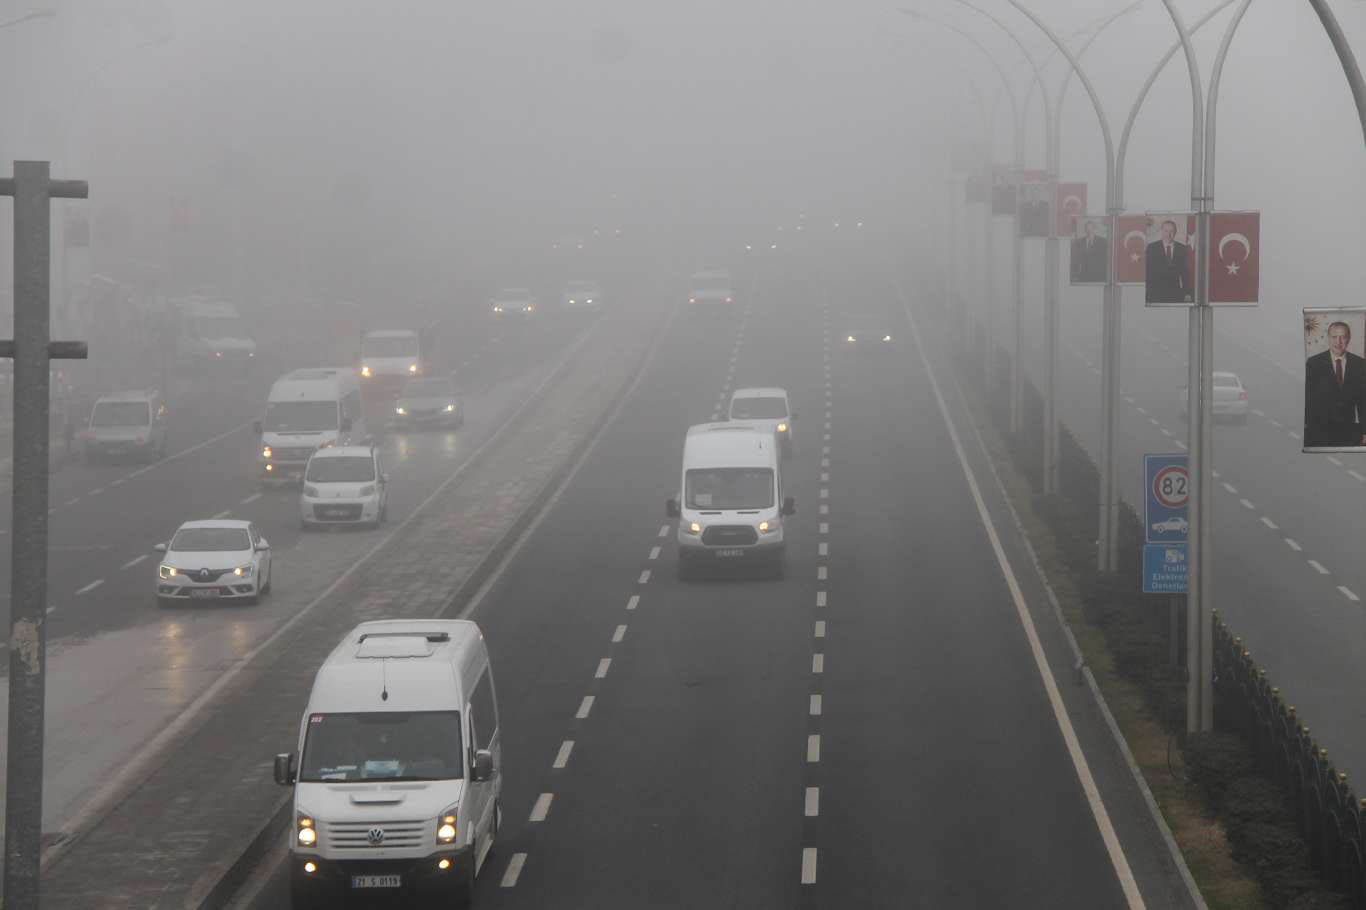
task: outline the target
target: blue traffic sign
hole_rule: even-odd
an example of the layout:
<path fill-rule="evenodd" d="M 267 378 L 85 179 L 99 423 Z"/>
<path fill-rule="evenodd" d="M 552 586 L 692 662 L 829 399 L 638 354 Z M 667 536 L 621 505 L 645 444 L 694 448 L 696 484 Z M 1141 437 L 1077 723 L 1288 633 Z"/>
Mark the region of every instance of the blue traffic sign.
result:
<path fill-rule="evenodd" d="M 1154 594 L 1184 594 L 1188 592 L 1188 577 L 1186 544 L 1148 544 L 1144 546 L 1143 554 L 1142 587 L 1143 593 Z"/>
<path fill-rule="evenodd" d="M 1184 454 L 1144 455 L 1145 491 L 1144 522 L 1145 528 L 1145 541 L 1149 544 L 1183 544 L 1187 541 L 1189 528 L 1188 507 L 1190 488 L 1188 457 Z"/>

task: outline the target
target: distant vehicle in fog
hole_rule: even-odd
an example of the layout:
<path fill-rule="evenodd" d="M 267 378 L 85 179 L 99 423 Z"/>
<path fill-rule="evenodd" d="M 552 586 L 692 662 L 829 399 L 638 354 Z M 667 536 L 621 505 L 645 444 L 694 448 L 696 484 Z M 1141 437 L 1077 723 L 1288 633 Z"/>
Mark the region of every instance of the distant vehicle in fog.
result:
<path fill-rule="evenodd" d="M 175 339 L 175 355 L 177 362 L 183 366 L 205 365 L 212 363 L 240 363 L 254 359 L 256 355 L 256 346 L 234 306 L 228 303 L 196 297 L 175 303 L 170 307 L 171 329 Z"/>
<path fill-rule="evenodd" d="M 395 403 L 393 424 L 399 429 L 433 426 L 457 428 L 463 425 L 464 416 L 463 403 L 450 378 L 434 377 L 412 379 L 404 387 Z"/>
<path fill-rule="evenodd" d="M 375 446 L 330 446 L 317 450 L 309 459 L 305 470 L 301 499 L 301 526 L 303 530 L 330 524 L 351 524 L 374 528 L 387 519 L 387 498 L 388 476 L 384 471 L 381 455 Z"/>
<path fill-rule="evenodd" d="M 1212 396 L 1213 400 L 1212 417 L 1216 420 L 1224 418 L 1236 423 L 1243 424 L 1247 423 L 1249 408 L 1247 391 L 1237 374 L 1230 372 L 1213 372 Z M 1179 393 L 1179 404 L 1181 416 L 1185 418 L 1188 414 L 1188 386 L 1183 384 Z"/>
<path fill-rule="evenodd" d="M 166 408 L 160 393 L 154 390 L 113 392 L 98 399 L 92 411 L 85 437 L 84 454 L 87 463 L 114 457 L 133 455 L 150 462 L 165 456 L 167 447 Z"/>
<path fill-rule="evenodd" d="M 269 393 L 263 418 L 254 423 L 254 429 L 261 437 L 260 463 L 262 481 L 281 480 L 300 477 L 312 453 L 324 446 L 369 442 L 358 380 L 353 368 L 299 368 L 274 382 Z"/>
<path fill-rule="evenodd" d="M 164 607 L 186 602 L 225 600 L 253 604 L 270 592 L 273 572 L 270 545 L 250 521 L 222 519 L 214 520 L 188 521 L 182 524 L 168 543 L 158 544 L 154 549 L 162 555 L 158 568 L 157 591 L 158 604 Z"/>
<path fill-rule="evenodd" d="M 895 337 L 891 330 L 890 319 L 872 315 L 855 315 L 846 318 L 841 336 L 841 347 L 848 350 L 864 353 L 875 352 L 888 352 L 896 349 Z"/>
<path fill-rule="evenodd" d="M 784 389 L 773 387 L 761 388 L 741 388 L 734 391 L 729 404 L 728 419 L 734 421 L 739 420 L 771 430 L 778 442 L 781 454 L 788 457 L 795 456 L 795 414 L 791 411 L 787 394 Z"/>
<path fill-rule="evenodd" d="M 504 288 L 497 291 L 490 303 L 491 316 L 496 320 L 529 320 L 536 314 L 538 301 L 530 291 L 524 288 Z"/>
<path fill-rule="evenodd" d="M 567 311 L 587 312 L 600 312 L 603 303 L 601 289 L 596 281 L 586 280 L 571 280 L 566 283 L 562 296 L 562 304 Z"/>
<path fill-rule="evenodd" d="M 369 332 L 362 338 L 360 372 L 361 378 L 375 384 L 400 384 L 412 377 L 422 375 L 426 365 L 421 336 L 416 330 L 404 329 L 400 330 L 379 330 Z"/>
<path fill-rule="evenodd" d="M 727 305 L 734 305 L 735 295 L 730 273 L 724 270 L 705 270 L 694 273 L 690 278 L 687 302 L 690 306 Z"/>

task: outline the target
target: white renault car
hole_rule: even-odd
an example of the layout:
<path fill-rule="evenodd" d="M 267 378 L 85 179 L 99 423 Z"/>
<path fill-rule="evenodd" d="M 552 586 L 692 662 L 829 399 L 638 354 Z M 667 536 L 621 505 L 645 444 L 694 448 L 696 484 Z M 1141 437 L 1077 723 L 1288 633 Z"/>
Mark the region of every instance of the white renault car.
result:
<path fill-rule="evenodd" d="M 378 449 L 371 446 L 334 446 L 318 450 L 310 458 L 305 469 L 301 503 L 301 526 L 304 530 L 330 524 L 350 524 L 374 528 L 387 519 L 387 489 L 388 481 Z"/>
<path fill-rule="evenodd" d="M 1212 400 L 1213 410 L 1212 416 L 1216 421 L 1222 418 L 1236 423 L 1245 424 L 1248 419 L 1249 407 L 1247 390 L 1236 373 L 1229 372 L 1213 372 Z M 1188 416 L 1188 385 L 1183 384 L 1179 394 L 1180 415 L 1184 418 Z"/>
<path fill-rule="evenodd" d="M 191 601 L 229 601 L 252 604 L 271 591 L 272 563 L 270 545 L 251 521 L 222 519 L 184 522 L 168 543 L 158 544 L 154 549 L 163 556 L 158 567 L 157 602 L 164 607 Z"/>
<path fill-rule="evenodd" d="M 787 457 L 795 456 L 795 414 L 791 411 L 786 390 L 774 387 L 760 388 L 743 388 L 735 390 L 729 403 L 728 420 L 741 420 L 771 431 L 779 443 L 781 454 Z"/>

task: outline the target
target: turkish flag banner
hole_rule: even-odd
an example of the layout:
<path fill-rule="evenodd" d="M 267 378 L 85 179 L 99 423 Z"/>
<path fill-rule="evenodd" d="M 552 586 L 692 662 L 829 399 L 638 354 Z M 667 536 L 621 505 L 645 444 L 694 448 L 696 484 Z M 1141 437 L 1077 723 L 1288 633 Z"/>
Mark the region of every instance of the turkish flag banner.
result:
<path fill-rule="evenodd" d="M 1087 183 L 1057 183 L 1056 188 L 1056 206 L 1057 220 L 1056 235 L 1070 238 L 1075 232 L 1075 217 L 1085 214 L 1087 202 Z"/>
<path fill-rule="evenodd" d="M 1210 304 L 1256 305 L 1259 301 L 1260 212 L 1217 212 L 1211 214 L 1208 273 Z"/>
<path fill-rule="evenodd" d="M 1145 280 L 1145 255 L 1147 231 L 1151 219 L 1145 215 L 1120 215 L 1117 219 L 1117 225 L 1113 241 L 1113 260 L 1117 284 L 1143 284 Z"/>

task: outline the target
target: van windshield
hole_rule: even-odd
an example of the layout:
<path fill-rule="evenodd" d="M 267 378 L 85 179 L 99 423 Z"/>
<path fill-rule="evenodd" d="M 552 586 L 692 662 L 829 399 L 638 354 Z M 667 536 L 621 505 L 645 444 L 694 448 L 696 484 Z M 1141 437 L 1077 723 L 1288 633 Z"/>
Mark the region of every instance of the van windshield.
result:
<path fill-rule="evenodd" d="M 773 471 L 768 468 L 709 468 L 687 470 L 685 482 L 685 501 L 688 508 L 702 510 L 746 510 L 770 508 L 774 505 L 774 486 Z"/>
<path fill-rule="evenodd" d="M 150 421 L 150 411 L 148 403 L 144 401 L 129 401 L 125 402 L 98 402 L 93 410 L 91 423 L 92 427 L 132 427 L 147 426 Z"/>
<path fill-rule="evenodd" d="M 416 338 L 409 336 L 401 337 L 369 337 L 363 340 L 362 349 L 363 358 L 415 357 L 418 353 L 418 343 Z"/>
<path fill-rule="evenodd" d="M 267 431 L 284 432 L 299 432 L 333 430 L 338 429 L 338 405 L 336 401 L 317 400 L 313 401 L 285 401 L 268 403 L 262 427 Z"/>
<path fill-rule="evenodd" d="M 299 775 L 300 782 L 383 780 L 446 780 L 462 778 L 464 769 L 460 717 L 458 711 L 421 711 L 415 712 L 316 713 L 310 715 Z"/>
<path fill-rule="evenodd" d="M 248 336 L 245 328 L 239 319 L 230 316 L 214 317 L 201 316 L 194 319 L 194 324 L 201 337 L 214 340 L 227 339 L 246 340 Z"/>
<path fill-rule="evenodd" d="M 732 401 L 730 415 L 731 419 L 780 419 L 787 416 L 787 407 L 784 399 L 772 396 L 762 397 L 739 397 Z"/>

